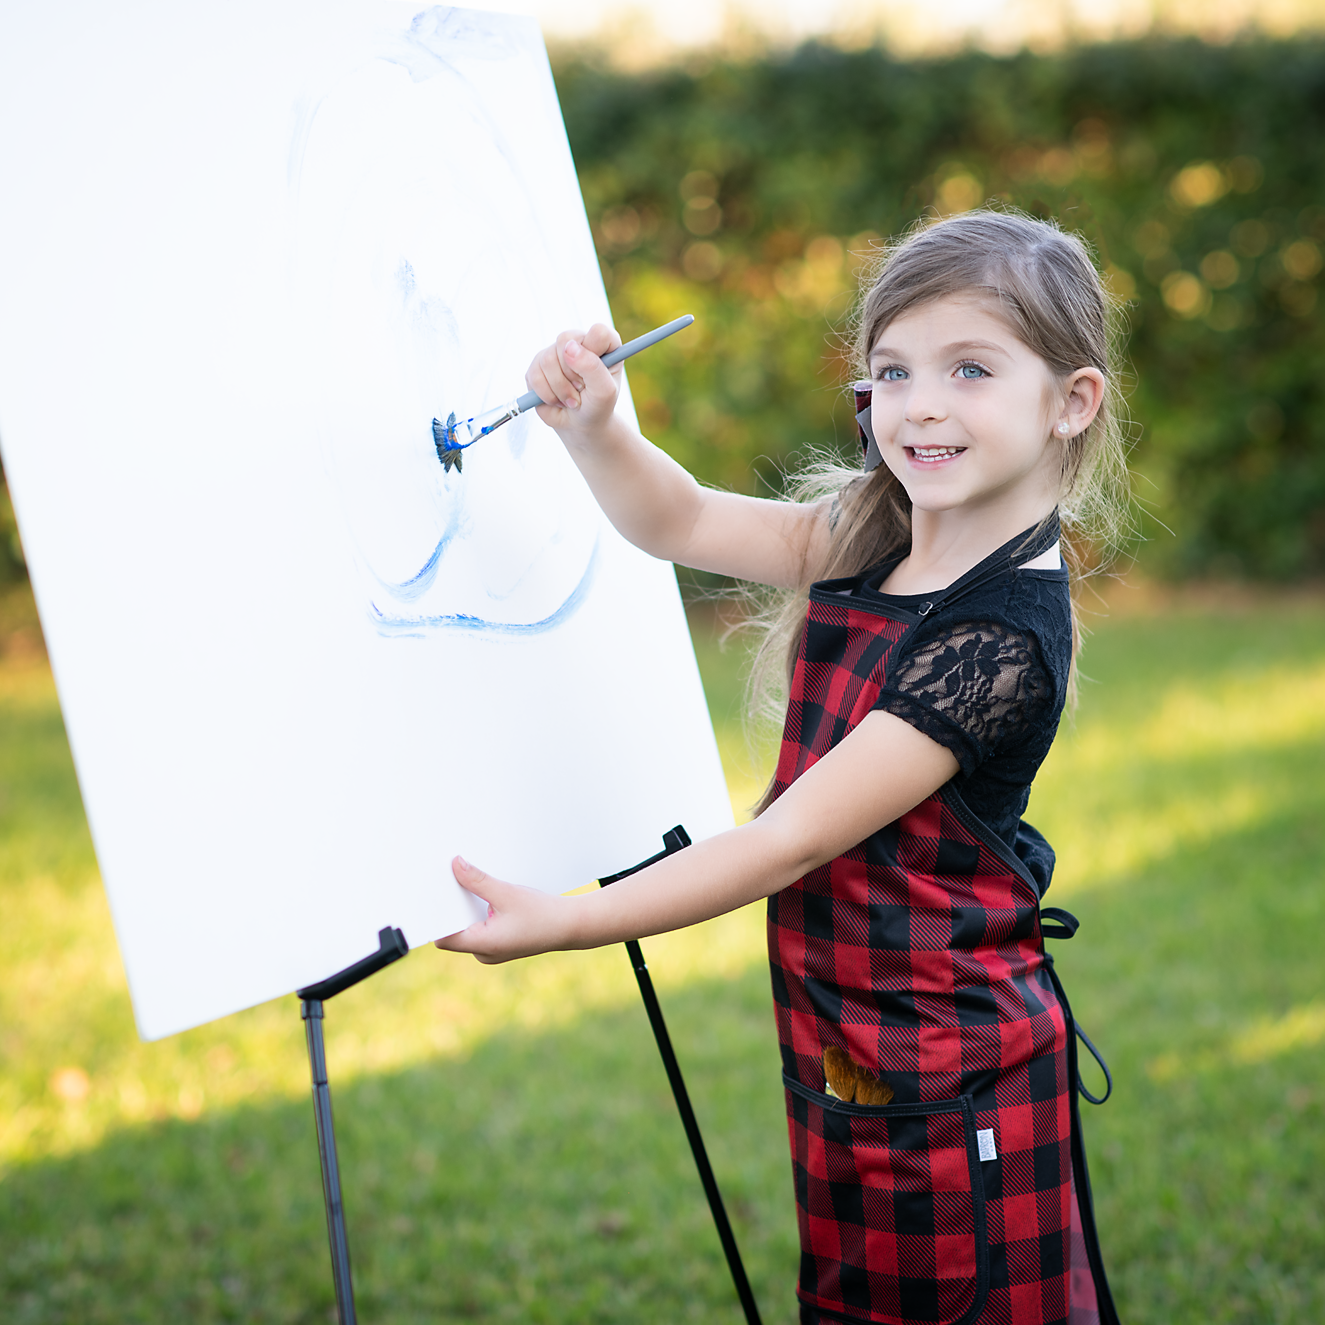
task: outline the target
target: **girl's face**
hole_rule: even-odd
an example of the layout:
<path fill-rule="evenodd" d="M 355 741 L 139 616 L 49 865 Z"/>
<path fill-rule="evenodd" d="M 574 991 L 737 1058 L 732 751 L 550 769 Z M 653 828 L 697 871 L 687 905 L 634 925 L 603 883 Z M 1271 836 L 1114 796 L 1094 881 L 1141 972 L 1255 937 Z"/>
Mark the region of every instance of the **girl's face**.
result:
<path fill-rule="evenodd" d="M 905 487 L 916 509 L 936 512 L 997 505 L 1034 508 L 1034 519 L 1048 514 L 1057 500 L 1061 445 L 1084 429 L 1096 412 L 1103 389 L 1103 377 L 1092 369 L 1081 370 L 1065 383 L 1057 381 L 1046 363 L 1025 346 L 981 299 L 971 296 L 951 296 L 909 311 L 884 328 L 871 352 L 872 424 L 883 459 Z"/>

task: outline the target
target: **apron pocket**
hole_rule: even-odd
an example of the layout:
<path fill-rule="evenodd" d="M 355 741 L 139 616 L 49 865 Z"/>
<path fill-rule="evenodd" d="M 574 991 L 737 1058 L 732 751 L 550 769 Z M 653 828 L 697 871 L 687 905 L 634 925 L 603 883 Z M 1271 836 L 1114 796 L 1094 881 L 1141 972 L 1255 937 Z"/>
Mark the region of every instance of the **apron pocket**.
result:
<path fill-rule="evenodd" d="M 971 1096 L 925 1104 L 861 1106 L 809 1089 L 785 1075 L 802 1252 L 799 1294 L 805 1303 L 826 1312 L 888 1325 L 963 1325 L 976 1319 L 985 1304 L 989 1275 L 984 1193 Z"/>

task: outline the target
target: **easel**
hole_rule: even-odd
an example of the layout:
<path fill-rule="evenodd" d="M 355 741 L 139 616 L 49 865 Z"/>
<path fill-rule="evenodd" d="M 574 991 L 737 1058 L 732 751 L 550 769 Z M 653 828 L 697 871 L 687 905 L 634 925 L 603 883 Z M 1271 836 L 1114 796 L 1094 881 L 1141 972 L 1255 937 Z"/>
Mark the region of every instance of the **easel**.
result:
<path fill-rule="evenodd" d="M 630 940 L 625 944 L 710 1207 L 736 1290 L 748 1325 L 761 1325 L 758 1309 L 746 1275 L 736 1242 L 674 1052 L 659 1003 L 638 941 Z M 603 888 L 629 876 L 692 844 L 684 826 L 678 825 L 663 835 L 664 850 L 629 869 L 598 880 Z"/>
<path fill-rule="evenodd" d="M 400 928 L 385 927 L 379 931 L 379 950 L 329 978 L 296 991 L 301 1002 L 312 1081 L 312 1089 L 339 1325 L 357 1325 L 339 1168 L 323 1039 L 323 1002 L 408 954 L 409 947 Z"/>
<path fill-rule="evenodd" d="M 298 990 L 305 1027 L 339 1325 L 358 1325 L 323 1037 L 323 1003 L 409 953 L 408 945 L 400 929 L 388 927 L 379 930 L 379 950 L 327 979 Z M 679 1067 L 638 941 L 627 941 L 626 946 L 720 1238 L 748 1325 L 762 1324 Z M 692 844 L 684 828 L 679 825 L 664 834 L 664 850 L 629 869 L 598 881 L 606 887 Z"/>

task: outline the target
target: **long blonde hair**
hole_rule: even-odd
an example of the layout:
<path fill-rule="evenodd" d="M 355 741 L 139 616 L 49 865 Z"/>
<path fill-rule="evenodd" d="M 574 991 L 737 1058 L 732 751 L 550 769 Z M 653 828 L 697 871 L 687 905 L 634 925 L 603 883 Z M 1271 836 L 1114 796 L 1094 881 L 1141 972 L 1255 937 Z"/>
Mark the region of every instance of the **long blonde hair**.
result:
<path fill-rule="evenodd" d="M 882 249 L 865 282 L 852 324 L 854 370 L 866 376 L 870 350 L 892 321 L 916 308 L 953 295 L 981 296 L 1060 380 L 1087 365 L 1100 370 L 1106 383 L 1103 404 L 1087 430 L 1062 443 L 1058 501 L 1063 554 L 1075 587 L 1082 576 L 1105 566 L 1130 532 L 1125 409 L 1115 364 L 1120 330 L 1118 311 L 1097 272 L 1085 243 L 1076 235 L 1014 210 L 985 209 L 919 224 L 897 242 Z M 812 559 L 806 546 L 797 589 L 751 597 L 753 622 L 760 635 L 751 670 L 748 709 L 754 725 L 780 719 L 798 651 L 809 587 L 815 580 L 855 575 L 910 545 L 911 507 L 906 491 L 885 464 L 866 475 L 818 455 L 793 478 L 788 499 L 819 503 L 829 531 L 826 556 Z M 1080 631 L 1074 591 L 1072 697 Z M 770 800 L 771 784 L 756 808 L 761 811 Z"/>

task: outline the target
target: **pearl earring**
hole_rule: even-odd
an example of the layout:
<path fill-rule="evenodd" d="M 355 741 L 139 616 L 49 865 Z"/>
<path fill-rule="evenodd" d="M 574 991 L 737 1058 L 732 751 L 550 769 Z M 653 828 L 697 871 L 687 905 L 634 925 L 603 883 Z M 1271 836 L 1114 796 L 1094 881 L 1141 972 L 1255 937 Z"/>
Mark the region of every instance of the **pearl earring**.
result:
<path fill-rule="evenodd" d="M 1069 426 L 1067 422 L 1058 422 L 1056 431 L 1061 435 L 1066 436 L 1069 430 Z"/>

